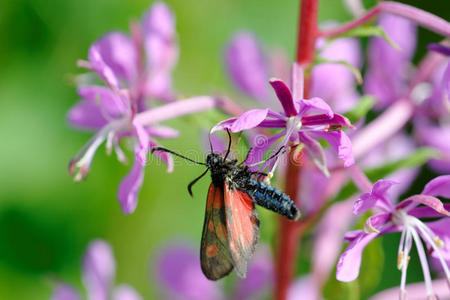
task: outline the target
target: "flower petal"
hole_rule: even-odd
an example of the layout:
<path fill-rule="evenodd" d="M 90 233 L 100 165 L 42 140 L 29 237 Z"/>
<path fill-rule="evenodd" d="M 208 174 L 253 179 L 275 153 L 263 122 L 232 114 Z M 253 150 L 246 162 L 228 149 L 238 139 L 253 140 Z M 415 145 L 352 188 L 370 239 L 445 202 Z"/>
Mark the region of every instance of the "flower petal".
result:
<path fill-rule="evenodd" d="M 92 130 L 97 130 L 101 128 L 108 123 L 108 122 L 103 115 L 98 105 L 82 100 L 73 106 L 69 111 L 67 115 L 67 119 L 70 124 L 76 127 L 81 128 Z"/>
<path fill-rule="evenodd" d="M 225 60 L 228 73 L 234 84 L 245 93 L 263 102 L 267 102 L 269 94 L 267 86 L 268 74 L 265 58 L 260 43 L 252 33 L 243 31 L 234 35 L 227 47 L 225 53 Z"/>
<path fill-rule="evenodd" d="M 114 288 L 113 295 L 113 299 L 111 300 L 141 300 L 143 299 L 135 289 L 130 286 L 125 284 L 122 284 Z"/>
<path fill-rule="evenodd" d="M 84 99 L 88 101 L 92 104 L 99 106 L 100 110 L 108 117 L 112 118 L 116 118 L 127 113 L 127 107 L 124 102 L 118 94 L 114 92 L 110 89 L 106 87 L 100 86 L 85 86 L 78 88 L 77 93 Z"/>
<path fill-rule="evenodd" d="M 111 32 L 102 37 L 94 43 L 105 64 L 110 68 L 117 77 L 122 78 L 130 82 L 136 79 L 137 73 L 138 52 L 135 45 L 130 37 L 120 32 Z"/>
<path fill-rule="evenodd" d="M 354 159 L 351 142 L 348 136 L 342 131 L 335 131 L 325 132 L 313 131 L 307 133 L 311 136 L 316 136 L 324 138 L 337 153 L 339 158 L 344 161 L 344 167 L 348 167 L 354 164 Z"/>
<path fill-rule="evenodd" d="M 443 256 L 444 260 L 448 263 L 450 260 L 450 235 L 449 231 L 450 225 L 450 218 L 440 218 L 442 219 L 436 221 L 424 223 L 427 227 L 431 229 L 431 230 L 443 243 L 443 247 L 439 249 L 439 250 Z M 431 254 L 432 256 L 438 258 L 437 254 L 433 251 Z M 429 250 L 431 248 L 429 244 L 428 246 Z"/>
<path fill-rule="evenodd" d="M 118 79 L 111 68 L 106 64 L 99 49 L 98 45 L 94 44 L 89 48 L 88 58 L 92 66 L 92 70 L 98 74 L 112 89 L 120 89 L 120 84 Z"/>
<path fill-rule="evenodd" d="M 289 88 L 282 80 L 274 78 L 272 78 L 269 82 L 272 86 L 282 106 L 287 117 L 289 117 L 297 115 L 297 110 L 295 106 L 294 100 L 292 96 L 291 92 Z"/>
<path fill-rule="evenodd" d="M 389 198 L 388 192 L 390 189 L 396 182 L 390 180 L 386 180 L 382 179 L 377 181 L 373 186 L 371 192 L 365 193 L 355 202 L 354 207 L 354 213 L 358 214 L 362 213 L 375 206 L 381 208 L 386 211 L 393 211 L 393 205 Z"/>
<path fill-rule="evenodd" d="M 416 26 L 410 21 L 402 17 L 388 14 L 381 14 L 378 20 L 379 25 L 383 28 L 389 37 L 401 47 L 401 51 L 396 50 L 382 38 L 378 37 L 372 38 L 369 47 L 369 67 L 365 77 L 364 92 L 376 96 L 378 101 L 377 108 L 383 108 L 394 101 L 406 91 L 407 87 L 407 70 L 415 50 L 416 40 Z"/>
<path fill-rule="evenodd" d="M 93 300 L 107 300 L 109 292 L 114 280 L 116 266 L 112 250 L 109 244 L 102 240 L 94 240 L 89 244 L 83 260 L 83 281 L 88 293 L 88 299 Z"/>
<path fill-rule="evenodd" d="M 442 217 L 442 214 L 431 208 L 427 206 L 422 206 L 418 207 L 415 207 L 408 211 L 408 214 L 417 218 L 435 218 Z M 444 209 L 448 211 L 450 211 L 450 203 L 446 204 L 444 204 Z"/>
<path fill-rule="evenodd" d="M 439 196 L 447 198 L 450 198 L 450 175 L 444 175 L 435 178 L 426 184 L 421 194 L 425 195 L 434 196 Z"/>
<path fill-rule="evenodd" d="M 118 193 L 118 199 L 122 209 L 123 213 L 128 214 L 133 213 L 137 205 L 138 199 L 137 197 L 142 185 L 144 176 L 144 166 L 141 161 L 136 157 L 132 168 L 125 178 L 123 178 L 119 186 Z"/>
<path fill-rule="evenodd" d="M 316 97 L 325 98 L 335 112 L 345 112 L 353 108 L 359 98 L 356 88 L 355 77 L 347 67 L 340 64 L 332 63 L 324 63 L 315 66 L 311 72 L 311 82 L 310 95 Z M 339 38 L 327 43 L 323 43 L 325 41 L 319 40 L 317 44 L 322 43 L 325 44 L 322 51 L 320 56 L 331 61 L 344 61 L 359 69 L 361 66 L 361 48 L 357 39 L 351 38 Z"/>
<path fill-rule="evenodd" d="M 142 24 L 144 36 L 144 44 L 150 69 L 170 69 L 176 62 L 178 58 L 178 48 L 176 42 L 175 21 L 175 17 L 171 9 L 163 2 L 155 2 L 144 16 Z"/>
<path fill-rule="evenodd" d="M 334 115 L 330 120 L 329 115 L 323 114 L 317 114 L 319 115 L 306 116 L 302 117 L 302 125 L 304 126 L 325 125 L 337 125 L 354 128 L 350 121 L 345 117 L 341 115 L 337 114 L 334 114 Z"/>
<path fill-rule="evenodd" d="M 327 167 L 325 153 L 320 143 L 313 139 L 309 137 L 306 133 L 301 133 L 300 131 L 299 136 L 300 141 L 304 144 L 308 155 L 313 162 L 324 175 L 328 177 L 330 176 L 330 174 Z"/>
<path fill-rule="evenodd" d="M 66 284 L 62 283 L 64 284 L 59 284 L 54 290 L 50 300 L 80 300 L 81 298 L 79 294 L 76 290 L 75 288 L 70 285 Z"/>
<path fill-rule="evenodd" d="M 168 246 L 162 251 L 157 263 L 156 275 L 163 288 L 162 292 L 166 293 L 167 299 L 188 299 L 192 300 L 211 299 L 223 299 L 225 298 L 216 282 L 208 280 L 203 274 L 200 267 L 200 262 L 199 258 L 192 249 L 183 244 L 175 244 Z"/>
<path fill-rule="evenodd" d="M 289 288 L 287 296 L 287 300 L 308 299 L 322 300 L 321 292 L 317 282 L 313 276 L 309 275 L 305 275 L 294 281 Z"/>
<path fill-rule="evenodd" d="M 413 300 L 413 299 L 417 300 L 426 299 L 431 295 L 428 294 L 425 282 L 417 282 L 417 283 L 406 284 L 407 295 L 408 293 L 408 299 Z M 445 295 L 448 295 L 448 284 L 446 279 L 437 279 L 432 281 L 433 290 L 436 295 L 436 299 L 445 299 Z M 393 287 L 379 292 L 370 298 L 369 300 L 380 300 L 399 299 L 399 287 Z"/>
<path fill-rule="evenodd" d="M 450 216 L 450 212 L 446 210 L 442 202 L 437 198 L 432 196 L 424 195 L 413 195 L 404 200 L 397 205 L 398 208 L 403 208 L 408 207 L 407 210 L 411 209 L 420 204 L 426 205 L 427 206 L 444 215 L 449 216 Z"/>
<path fill-rule="evenodd" d="M 252 260 L 249 265 L 247 275 L 245 279 L 240 280 L 237 284 L 233 299 L 262 299 L 264 292 L 268 292 L 270 286 L 273 282 L 273 266 L 270 248 L 264 245 L 259 245 Z"/>
<path fill-rule="evenodd" d="M 143 166 L 145 165 L 148 151 L 149 147 L 149 144 L 150 140 L 147 132 L 144 127 L 140 124 L 134 120 L 133 125 L 139 140 L 139 146 L 137 154 L 137 158 Z"/>
<path fill-rule="evenodd" d="M 254 128 L 258 126 L 266 117 L 270 109 L 252 109 L 254 110 L 249 110 L 245 112 L 238 118 L 233 118 L 223 121 L 219 123 L 211 129 L 211 133 L 220 130 L 224 130 L 228 129 L 232 132 L 237 132 Z"/>
<path fill-rule="evenodd" d="M 304 115 L 311 111 L 317 111 L 322 112 L 331 119 L 333 118 L 334 114 L 330 106 L 322 99 L 317 97 L 313 97 L 313 98 L 302 100 L 296 100 L 296 101 L 299 105 L 299 109 L 298 116 L 302 118 L 302 120 Z"/>
<path fill-rule="evenodd" d="M 355 280 L 358 276 L 361 263 L 362 253 L 365 247 L 375 238 L 380 234 L 376 233 L 371 233 L 367 234 L 363 233 L 359 233 L 361 234 L 353 240 L 341 256 L 337 265 L 337 269 L 336 276 L 337 280 L 345 282 L 351 281 Z"/>
<path fill-rule="evenodd" d="M 179 136 L 179 131 L 167 126 L 157 125 L 156 126 L 152 126 L 146 127 L 145 128 L 149 136 L 156 138 L 175 138 Z"/>
<path fill-rule="evenodd" d="M 169 173 L 173 171 L 174 165 L 174 161 L 172 155 L 169 153 L 161 151 L 157 151 L 152 154 L 155 155 L 157 157 L 162 161 L 167 164 L 167 172 Z M 150 141 L 150 148 L 156 147 L 160 146 L 160 145 L 152 141 Z"/>
<path fill-rule="evenodd" d="M 371 232 L 379 233 L 381 229 L 380 227 L 383 225 L 390 219 L 391 215 L 390 213 L 383 213 L 381 214 L 373 215 L 367 219 L 364 225 L 364 231 L 367 233 L 373 233 Z"/>

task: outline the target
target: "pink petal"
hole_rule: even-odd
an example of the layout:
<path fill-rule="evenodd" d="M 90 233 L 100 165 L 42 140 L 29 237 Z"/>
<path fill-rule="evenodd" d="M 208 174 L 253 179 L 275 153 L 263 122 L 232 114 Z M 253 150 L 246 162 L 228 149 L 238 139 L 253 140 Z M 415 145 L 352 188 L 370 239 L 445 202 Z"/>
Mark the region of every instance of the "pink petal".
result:
<path fill-rule="evenodd" d="M 343 116 L 338 114 L 334 114 L 334 116 L 330 119 L 328 115 L 324 114 L 317 114 L 319 115 L 306 116 L 302 117 L 302 125 L 304 126 L 325 125 L 338 125 L 348 127 L 354 127 L 351 123 L 347 118 Z"/>
<path fill-rule="evenodd" d="M 447 198 L 450 198 L 450 175 L 444 175 L 435 178 L 426 184 L 421 194 L 432 196 L 439 196 Z"/>
<path fill-rule="evenodd" d="M 141 300 L 143 299 L 135 289 L 125 284 L 121 284 L 114 289 L 113 294 L 113 299 L 111 300 Z"/>
<path fill-rule="evenodd" d="M 310 275 L 305 276 L 301 277 L 293 282 L 289 288 L 287 298 L 287 300 L 310 299 L 319 300 L 323 299 L 321 293 L 319 286 L 314 277 Z"/>
<path fill-rule="evenodd" d="M 360 196 L 355 202 L 353 208 L 353 214 L 357 215 L 363 213 L 368 210 L 374 207 L 375 206 L 377 201 L 378 201 L 378 198 L 373 196 L 371 192 L 369 193 L 365 193 Z"/>
<path fill-rule="evenodd" d="M 89 244 L 83 260 L 83 281 L 88 293 L 88 298 L 91 300 L 108 300 L 109 289 L 110 289 L 113 283 L 115 274 L 115 269 L 116 267 L 112 249 L 111 249 L 110 245 L 102 240 L 94 240 Z"/>
<path fill-rule="evenodd" d="M 167 164 L 167 172 L 169 173 L 173 171 L 174 165 L 174 161 L 172 155 L 166 152 L 158 151 L 157 151 L 152 154 L 154 155 L 160 159 L 162 161 Z M 160 145 L 152 141 L 150 141 L 150 148 L 156 147 Z"/>
<path fill-rule="evenodd" d="M 79 294 L 74 287 L 71 286 L 67 284 L 59 284 L 54 290 L 50 300 L 80 300 L 81 298 Z"/>
<path fill-rule="evenodd" d="M 137 197 L 142 185 L 144 176 L 144 166 L 140 160 L 136 158 L 132 168 L 125 178 L 123 178 L 119 186 L 118 193 L 118 199 L 122 209 L 123 213 L 128 214 L 133 213 L 137 205 L 138 199 Z"/>
<path fill-rule="evenodd" d="M 295 106 L 294 100 L 292 96 L 291 92 L 289 88 L 282 80 L 274 78 L 273 78 L 269 81 L 272 86 L 282 106 L 287 117 L 289 117 L 297 115 L 297 110 Z"/>
<path fill-rule="evenodd" d="M 424 282 L 417 282 L 417 283 L 406 284 L 407 298 L 409 300 L 420 300 L 427 299 L 428 297 L 427 289 Z M 394 287 L 380 292 L 371 297 L 369 300 L 395 300 L 399 299 L 399 295 L 400 291 L 399 287 Z M 444 279 L 437 279 L 432 282 L 433 289 L 436 295 L 438 296 L 437 299 L 445 299 L 446 295 L 448 295 L 448 282 Z"/>
<path fill-rule="evenodd" d="M 163 2 L 155 2 L 144 16 L 142 25 L 143 27 L 145 51 L 146 51 L 150 69 L 170 69 L 176 62 L 178 58 L 178 48 L 176 42 L 175 21 L 175 17 L 171 9 Z"/>
<path fill-rule="evenodd" d="M 126 114 L 128 109 L 124 102 L 118 94 L 114 92 L 110 89 L 106 87 L 100 86 L 84 86 L 77 89 L 77 93 L 84 99 L 88 101 L 92 104 L 100 107 L 101 112 L 111 118 L 116 118 L 122 115 Z"/>
<path fill-rule="evenodd" d="M 228 73 L 234 84 L 245 93 L 261 101 L 267 102 L 269 92 L 267 87 L 268 73 L 265 58 L 260 43 L 252 33 L 248 32 L 239 32 L 233 36 L 226 49 L 225 54 L 225 60 Z"/>
<path fill-rule="evenodd" d="M 422 204 L 427 206 L 433 209 L 438 212 L 447 216 L 450 216 L 450 212 L 446 210 L 442 202 L 437 198 L 431 196 L 423 195 L 414 195 L 410 197 L 409 197 L 401 202 L 399 203 L 397 207 L 401 208 L 408 207 L 414 207 L 419 204 Z M 415 203 L 410 204 L 412 203 L 411 202 L 417 202 Z"/>
<path fill-rule="evenodd" d="M 120 84 L 118 79 L 111 68 L 106 64 L 101 53 L 101 49 L 95 44 L 89 48 L 88 58 L 92 66 L 92 70 L 96 72 L 111 88 L 116 89 L 120 89 Z"/>
<path fill-rule="evenodd" d="M 364 249 L 369 243 L 380 234 L 374 233 L 366 234 L 362 232 L 358 237 L 354 239 L 341 256 L 338 262 L 336 276 L 337 280 L 345 282 L 351 281 L 355 280 L 358 276 L 361 263 L 362 253 Z"/>
<path fill-rule="evenodd" d="M 350 231 L 345 233 L 344 236 L 344 240 L 348 242 L 352 242 L 356 239 L 360 237 L 361 234 L 364 234 L 364 231 L 362 230 L 353 230 L 355 231 Z"/>
<path fill-rule="evenodd" d="M 232 132 L 237 132 L 254 128 L 258 126 L 266 117 L 268 113 L 269 109 L 255 109 L 244 112 L 241 116 L 237 117 L 239 118 L 234 118 L 223 121 L 218 124 L 211 129 L 211 132 L 228 129 Z"/>
<path fill-rule="evenodd" d="M 324 138 L 337 153 L 339 158 L 344 161 L 344 167 L 349 167 L 354 163 L 354 159 L 351 142 L 348 136 L 342 131 L 336 131 L 324 132 L 315 131 L 307 133 L 311 136 L 315 136 Z"/>
<path fill-rule="evenodd" d="M 420 207 L 415 207 L 408 211 L 408 214 L 417 218 L 435 218 L 442 217 L 442 214 L 431 208 L 427 206 L 418 206 Z M 450 203 L 446 203 L 445 205 L 444 203 L 444 209 L 448 211 L 450 211 Z"/>
<path fill-rule="evenodd" d="M 440 218 L 442 219 L 436 221 L 424 223 L 425 225 L 431 229 L 433 233 L 437 235 L 443 242 L 444 247 L 439 249 L 439 250 L 443 256 L 444 260 L 445 260 L 450 263 L 450 235 L 449 231 L 450 225 L 450 218 Z M 437 253 L 433 251 L 431 254 L 433 257 L 438 258 Z M 428 249 L 431 249 L 430 245 L 428 245 Z"/>
<path fill-rule="evenodd" d="M 300 131 L 299 136 L 300 140 L 305 146 L 308 155 L 312 161 L 324 175 L 328 177 L 330 175 L 327 167 L 325 154 L 323 149 L 319 142 L 309 137 L 306 133 L 301 133 Z"/>
<path fill-rule="evenodd" d="M 139 148 L 137 154 L 137 159 L 139 159 L 141 164 L 145 166 L 148 151 L 149 147 L 149 144 L 150 140 L 147 132 L 144 127 L 140 124 L 134 120 L 133 125 L 139 140 Z"/>
<path fill-rule="evenodd" d="M 67 119 L 70 124 L 76 127 L 92 130 L 97 130 L 107 124 L 108 122 L 103 115 L 98 105 L 82 100 L 73 106 L 69 111 L 67 115 Z"/>
<path fill-rule="evenodd" d="M 131 38 L 120 32 L 112 32 L 105 35 L 94 43 L 105 64 L 111 69 L 116 76 L 124 79 L 130 82 L 131 81 L 136 79 L 137 73 L 138 52 Z"/>
<path fill-rule="evenodd" d="M 158 125 L 156 126 L 150 126 L 145 128 L 149 136 L 156 138 L 175 138 L 179 136 L 179 131 L 167 126 Z"/>
<path fill-rule="evenodd" d="M 369 233 L 372 232 L 377 232 L 377 233 L 381 230 L 381 226 L 385 224 L 391 217 L 391 213 L 382 213 L 384 214 L 380 214 L 374 215 L 372 216 L 367 219 L 364 226 L 365 230 L 365 232 Z"/>
<path fill-rule="evenodd" d="M 248 156 L 248 158 L 246 161 L 246 165 L 249 165 L 260 162 L 264 159 L 264 156 L 274 143 L 284 135 L 285 131 L 276 134 L 268 137 L 260 134 L 253 136 L 250 142 L 252 149 Z M 267 164 L 270 165 L 274 163 L 276 159 L 274 159 Z M 258 166 L 251 168 L 255 170 L 259 167 Z"/>
<path fill-rule="evenodd" d="M 313 98 L 302 100 L 296 100 L 296 101 L 299 105 L 299 109 L 298 116 L 302 118 L 309 112 L 311 111 L 315 111 L 322 112 L 331 119 L 333 118 L 334 114 L 330 106 L 322 99 L 317 97 L 313 97 Z"/>

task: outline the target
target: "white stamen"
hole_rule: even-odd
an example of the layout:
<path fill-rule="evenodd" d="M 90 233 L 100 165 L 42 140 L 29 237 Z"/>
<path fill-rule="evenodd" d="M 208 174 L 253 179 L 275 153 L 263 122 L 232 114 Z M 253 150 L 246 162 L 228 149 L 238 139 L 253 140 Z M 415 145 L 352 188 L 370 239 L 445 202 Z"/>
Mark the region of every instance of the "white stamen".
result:
<path fill-rule="evenodd" d="M 416 230 L 411 230 L 411 233 L 414 239 L 419 257 L 423 272 L 428 297 L 433 296 L 434 294 L 432 286 L 432 282 L 428 264 L 426 254 L 423 246 L 419 236 Z"/>

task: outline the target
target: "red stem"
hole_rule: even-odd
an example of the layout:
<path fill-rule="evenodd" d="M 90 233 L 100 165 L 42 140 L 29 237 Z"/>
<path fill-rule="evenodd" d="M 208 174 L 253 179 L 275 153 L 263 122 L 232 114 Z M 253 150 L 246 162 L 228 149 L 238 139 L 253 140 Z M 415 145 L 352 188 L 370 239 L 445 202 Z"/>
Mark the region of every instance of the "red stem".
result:
<path fill-rule="evenodd" d="M 300 223 L 290 221 L 280 217 L 279 226 L 278 244 L 276 266 L 275 299 L 280 300 L 285 300 L 294 275 L 300 242 L 301 232 Z M 314 58 L 315 43 L 318 33 L 317 20 L 318 0 L 301 0 L 300 16 L 298 34 L 298 44 L 296 61 L 304 68 L 311 64 Z M 289 161 L 286 173 L 286 192 L 300 209 L 298 198 L 301 169 L 303 158 L 303 152 L 298 153 L 294 150 L 289 157 Z M 303 98 L 307 98 L 309 89 L 309 80 L 307 74 L 304 75 L 304 93 Z"/>

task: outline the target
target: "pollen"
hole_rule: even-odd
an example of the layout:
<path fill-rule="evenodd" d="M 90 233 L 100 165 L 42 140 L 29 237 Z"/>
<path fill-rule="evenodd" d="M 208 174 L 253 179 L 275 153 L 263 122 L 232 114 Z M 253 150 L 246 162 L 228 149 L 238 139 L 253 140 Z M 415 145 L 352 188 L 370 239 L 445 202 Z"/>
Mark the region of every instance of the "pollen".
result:
<path fill-rule="evenodd" d="M 398 255 L 397 262 L 397 267 L 400 271 L 401 270 L 403 266 L 404 252 L 402 251 L 400 251 Z M 408 265 L 410 260 L 410 256 L 408 256 L 407 259 L 406 264 Z"/>
<path fill-rule="evenodd" d="M 213 257 L 217 255 L 218 251 L 218 247 L 216 245 L 212 244 L 211 244 L 207 246 L 206 247 L 206 255 L 209 257 Z"/>
<path fill-rule="evenodd" d="M 444 243 L 442 239 L 439 236 L 435 236 L 434 239 L 435 244 L 440 248 L 443 248 L 444 247 Z"/>

